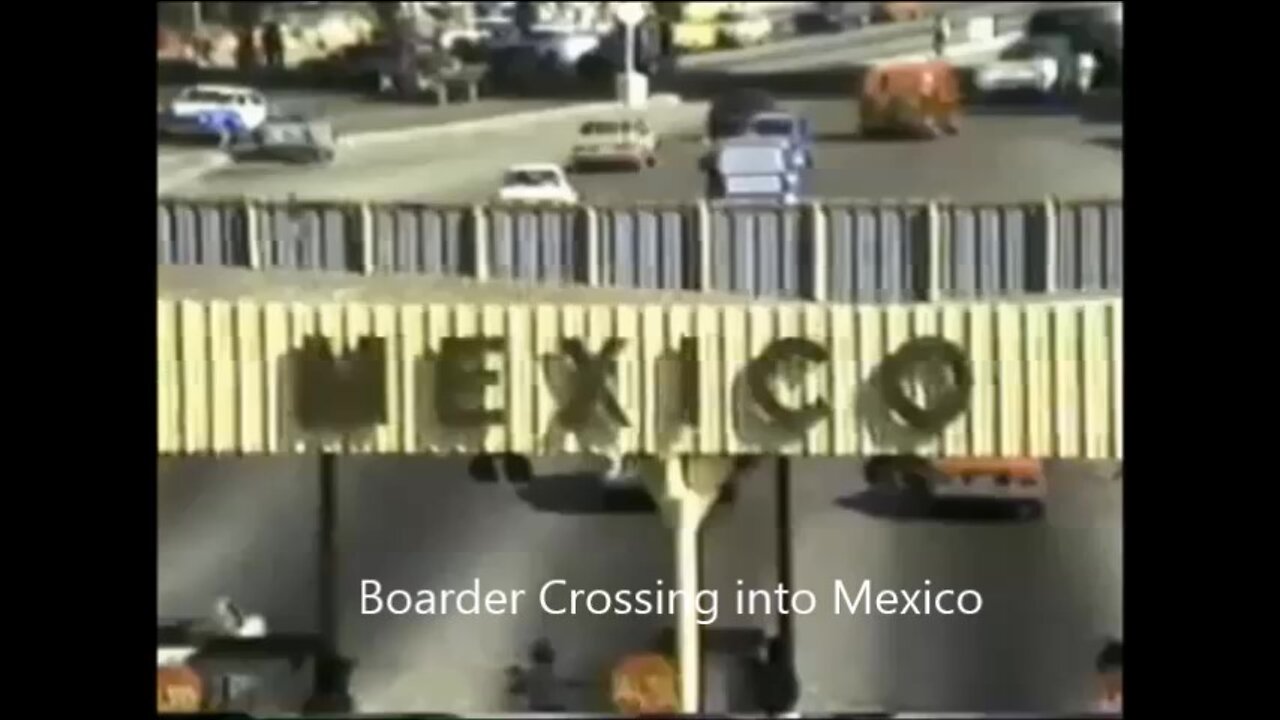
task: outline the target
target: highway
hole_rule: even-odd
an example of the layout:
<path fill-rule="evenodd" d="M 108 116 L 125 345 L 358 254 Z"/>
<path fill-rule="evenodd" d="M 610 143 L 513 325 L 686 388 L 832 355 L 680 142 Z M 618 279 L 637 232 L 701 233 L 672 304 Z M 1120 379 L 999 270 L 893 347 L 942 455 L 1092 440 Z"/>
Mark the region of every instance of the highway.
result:
<path fill-rule="evenodd" d="M 1076 714 L 1087 710 L 1092 690 L 1092 662 L 1106 636 L 1121 636 L 1122 489 L 1111 463 L 1050 463 L 1047 511 L 1041 521 L 1019 522 L 991 516 L 935 520 L 905 519 L 866 501 L 866 486 L 857 462 L 815 459 L 792 462 L 791 516 L 794 588 L 813 591 L 819 607 L 811 615 L 795 616 L 796 659 L 802 687 L 801 709 L 809 713 L 880 709 L 904 712 L 1008 712 Z M 768 461 L 740 478 L 737 503 L 715 509 L 703 529 L 703 583 L 729 594 L 740 577 L 746 586 L 771 587 L 777 580 L 773 525 L 775 503 L 774 462 Z M 876 590 L 919 590 L 930 580 L 933 591 L 973 589 L 983 595 L 984 607 L 974 616 L 834 616 L 833 585 L 838 578 L 855 594 L 864 579 Z M 770 627 L 776 619 L 725 617 L 719 623 Z"/>
<path fill-rule="evenodd" d="M 269 163 L 248 163 L 226 167 L 191 183 L 171 189 L 173 194 L 190 197 L 218 197 L 247 195 L 267 199 L 282 199 L 294 195 L 300 199 L 364 199 L 451 203 L 485 201 L 496 193 L 503 168 L 521 162 L 565 162 L 583 117 L 566 120 L 549 119 L 514 129 L 381 144 L 373 147 L 343 150 L 332 166 L 292 166 Z M 649 110 L 647 116 L 658 132 L 678 132 L 695 124 L 705 110 L 694 105 Z"/>
<path fill-rule="evenodd" d="M 1113 143 L 1123 135 L 1119 124 L 1084 124 L 1072 113 L 1025 107 L 972 107 L 959 135 L 935 141 L 866 141 L 856 136 L 857 114 L 854 100 L 820 99 L 784 102 L 785 106 L 809 118 L 819 139 L 808 189 L 816 197 L 910 198 L 949 197 L 958 201 L 1009 201 L 1055 194 L 1065 197 L 1119 196 L 1122 191 L 1122 156 Z M 565 161 L 580 121 L 545 121 L 516 131 L 389 144 L 345 152 L 332 167 L 298 167 L 270 164 L 229 166 L 171 191 L 189 197 L 253 196 L 269 198 L 364 199 L 451 203 L 488 201 L 496 191 L 502 168 L 518 162 Z M 649 111 L 654 126 L 663 136 L 658 168 L 637 173 L 594 173 L 573 179 L 587 202 L 612 204 L 638 201 L 691 200 L 702 194 L 702 179 L 695 165 L 704 148 L 699 135 L 706 104 L 691 103 L 677 107 Z"/>

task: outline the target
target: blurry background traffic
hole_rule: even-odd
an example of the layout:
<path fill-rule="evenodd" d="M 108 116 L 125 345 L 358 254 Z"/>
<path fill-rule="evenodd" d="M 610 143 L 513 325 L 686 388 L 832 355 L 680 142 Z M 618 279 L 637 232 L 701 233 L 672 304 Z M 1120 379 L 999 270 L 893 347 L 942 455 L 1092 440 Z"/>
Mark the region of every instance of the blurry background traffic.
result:
<path fill-rule="evenodd" d="M 554 2 L 270 3 L 160 3 L 157 55 L 162 80 L 185 82 L 227 71 L 251 72 L 258 85 L 284 82 L 410 94 L 422 88 L 413 78 L 469 68 L 483 77 L 484 93 L 565 89 L 612 91 L 612 77 L 623 68 L 624 34 L 614 14 L 616 3 Z M 647 17 L 637 28 L 634 47 L 635 69 L 652 77 L 671 75 L 678 57 L 722 49 L 760 46 L 792 35 L 832 33 L 873 24 L 907 22 L 942 14 L 962 3 L 793 3 L 643 2 Z M 1072 42 L 1099 59 L 1109 77 L 1119 68 L 1120 22 L 1091 27 Z"/>

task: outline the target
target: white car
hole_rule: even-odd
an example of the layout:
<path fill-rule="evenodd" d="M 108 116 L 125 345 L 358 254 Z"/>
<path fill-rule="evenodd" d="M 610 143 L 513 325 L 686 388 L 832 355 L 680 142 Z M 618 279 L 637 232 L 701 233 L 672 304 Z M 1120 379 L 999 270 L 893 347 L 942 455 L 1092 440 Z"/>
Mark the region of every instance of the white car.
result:
<path fill-rule="evenodd" d="M 160 118 L 160 129 L 163 134 L 182 136 L 217 136 L 228 130 L 233 134 L 242 134 L 254 132 L 266 121 L 268 114 L 268 102 L 263 94 L 251 88 L 226 85 L 195 85 L 184 88 L 170 102 Z"/>
<path fill-rule="evenodd" d="M 729 46 L 740 47 L 761 44 L 767 41 L 772 34 L 773 28 L 772 22 L 761 13 L 730 10 L 720 14 L 717 19 L 719 44 Z"/>
<path fill-rule="evenodd" d="M 1057 88 L 1064 75 L 1059 58 L 1069 57 L 1069 53 L 1056 53 L 1050 48 L 1032 41 L 1021 41 L 1010 46 L 1001 52 L 997 60 L 981 67 L 975 75 L 974 82 L 977 89 L 983 92 L 1019 91 L 1052 92 Z M 1086 92 L 1091 86 L 1097 63 L 1091 54 L 1078 54 L 1073 58 L 1076 63 L 1074 83 L 1081 92 Z"/>
<path fill-rule="evenodd" d="M 589 121 L 582 125 L 571 155 L 571 167 L 575 170 L 596 166 L 626 165 L 638 170 L 656 165 L 657 159 L 657 137 L 644 121 L 639 119 L 623 119 L 619 120 Z"/>
<path fill-rule="evenodd" d="M 576 204 L 580 201 L 578 193 L 570 184 L 563 169 L 558 165 L 546 163 L 514 165 L 505 172 L 500 190 L 497 195 L 497 201 L 507 203 L 523 203 Z"/>

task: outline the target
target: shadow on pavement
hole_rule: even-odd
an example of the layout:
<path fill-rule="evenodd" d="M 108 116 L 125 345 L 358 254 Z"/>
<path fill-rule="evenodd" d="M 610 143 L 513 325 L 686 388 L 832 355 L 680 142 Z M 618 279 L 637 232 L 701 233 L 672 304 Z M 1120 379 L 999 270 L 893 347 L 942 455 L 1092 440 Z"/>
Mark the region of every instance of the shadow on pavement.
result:
<path fill-rule="evenodd" d="M 572 515 L 627 514 L 656 514 L 658 509 L 647 489 L 639 484 L 632 486 L 606 486 L 598 473 L 541 474 L 517 489 L 516 495 L 536 511 Z M 728 483 L 721 491 L 717 504 L 731 503 L 735 495 L 733 483 Z"/>
<path fill-rule="evenodd" d="M 1081 103 L 1080 114 L 1083 121 L 1087 123 L 1097 123 L 1106 124 L 1123 122 L 1123 92 L 1121 87 L 1120 89 L 1105 89 L 1091 94 Z"/>
<path fill-rule="evenodd" d="M 899 521 L 927 521 L 957 523 L 1012 523 L 1033 522 L 1043 516 L 1043 505 L 1026 506 L 1035 510 L 1029 513 L 1021 509 L 1016 503 L 979 500 L 952 500 L 921 503 L 915 502 L 900 494 L 891 494 L 868 490 L 857 494 L 838 498 L 834 503 L 844 509 L 862 513 L 874 518 Z"/>
<path fill-rule="evenodd" d="M 656 513 L 656 507 L 648 493 L 643 487 L 627 488 L 605 488 L 598 473 L 574 473 L 538 476 L 516 491 L 518 497 L 539 512 L 550 512 L 568 515 L 630 513 Z"/>

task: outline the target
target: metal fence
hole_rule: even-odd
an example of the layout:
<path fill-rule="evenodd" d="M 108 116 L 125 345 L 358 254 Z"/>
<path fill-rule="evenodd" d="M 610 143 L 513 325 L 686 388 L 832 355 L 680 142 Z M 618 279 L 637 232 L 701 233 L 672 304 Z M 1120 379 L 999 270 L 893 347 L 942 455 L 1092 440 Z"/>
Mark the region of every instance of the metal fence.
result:
<path fill-rule="evenodd" d="M 632 208 L 604 208 L 593 210 L 591 219 L 596 251 L 593 257 L 590 282 L 601 286 L 659 290 L 683 291 L 700 287 L 701 266 L 699 253 L 700 231 L 698 214 L 689 206 L 649 206 Z"/>
<path fill-rule="evenodd" d="M 1065 201 L 1049 198 L 1039 202 L 979 205 L 917 200 L 886 202 L 832 202 L 782 208 L 767 206 L 716 206 L 705 203 L 611 207 L 442 206 L 418 204 L 346 204 L 160 200 L 158 204 L 157 260 L 158 264 L 396 274 L 439 274 L 478 278 L 664 290 L 711 290 L 768 298 L 798 298 L 847 302 L 893 302 L 983 298 L 1042 293 L 1121 291 L 1123 283 L 1123 204 L 1121 200 Z"/>

